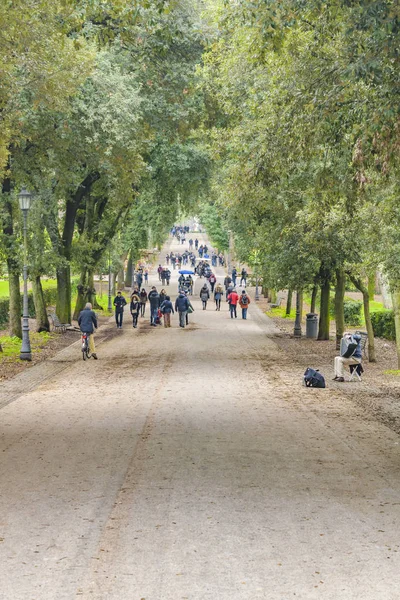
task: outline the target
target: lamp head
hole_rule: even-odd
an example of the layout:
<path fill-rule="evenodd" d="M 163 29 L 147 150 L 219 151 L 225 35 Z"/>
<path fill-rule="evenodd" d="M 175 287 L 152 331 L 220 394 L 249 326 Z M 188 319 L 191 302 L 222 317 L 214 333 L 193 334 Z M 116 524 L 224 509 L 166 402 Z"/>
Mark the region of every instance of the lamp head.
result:
<path fill-rule="evenodd" d="M 21 191 L 18 196 L 19 200 L 19 203 L 21 210 L 29 210 L 31 205 L 32 198 L 32 194 L 26 190 L 25 186 Z"/>

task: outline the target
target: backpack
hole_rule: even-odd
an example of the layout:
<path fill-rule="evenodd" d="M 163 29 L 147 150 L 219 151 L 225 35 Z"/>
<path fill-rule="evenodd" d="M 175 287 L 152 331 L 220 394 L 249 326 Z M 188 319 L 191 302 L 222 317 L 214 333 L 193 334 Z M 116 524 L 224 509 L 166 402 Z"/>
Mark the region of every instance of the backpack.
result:
<path fill-rule="evenodd" d="M 326 387 L 324 378 L 319 372 L 319 371 L 311 368 L 307 368 L 304 374 L 304 385 L 307 387 L 322 388 Z"/>
<path fill-rule="evenodd" d="M 241 303 L 243 306 L 248 305 L 248 299 L 247 295 L 242 295 L 241 299 Z"/>
<path fill-rule="evenodd" d="M 349 358 L 353 355 L 357 348 L 358 344 L 358 343 L 354 338 L 352 335 L 346 335 L 346 336 L 342 338 L 341 343 L 340 351 L 340 355 L 345 358 Z"/>

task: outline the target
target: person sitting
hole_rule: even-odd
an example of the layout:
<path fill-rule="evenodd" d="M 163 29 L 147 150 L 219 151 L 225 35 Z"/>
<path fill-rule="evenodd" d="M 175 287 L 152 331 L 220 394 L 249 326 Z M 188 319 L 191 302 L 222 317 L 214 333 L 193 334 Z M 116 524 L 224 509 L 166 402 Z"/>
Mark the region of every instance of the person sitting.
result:
<path fill-rule="evenodd" d="M 344 332 L 340 346 L 340 356 L 335 357 L 334 366 L 334 376 L 333 380 L 339 382 L 344 382 L 344 366 L 357 365 L 361 365 L 362 359 L 361 340 L 361 336 L 356 334 L 352 334 L 349 332 Z"/>

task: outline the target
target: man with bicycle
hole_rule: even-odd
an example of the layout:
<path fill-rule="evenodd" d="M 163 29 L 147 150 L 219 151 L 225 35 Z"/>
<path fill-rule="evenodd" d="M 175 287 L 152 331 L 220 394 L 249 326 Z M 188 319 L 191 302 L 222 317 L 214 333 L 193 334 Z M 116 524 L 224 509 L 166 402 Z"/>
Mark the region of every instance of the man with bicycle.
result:
<path fill-rule="evenodd" d="M 89 337 L 89 349 L 94 359 L 97 360 L 97 355 L 95 350 L 94 337 L 94 330 L 97 329 L 97 318 L 95 313 L 92 309 L 92 303 L 87 303 L 84 308 L 80 313 L 78 318 L 78 322 L 80 329 L 82 333 L 86 333 Z"/>

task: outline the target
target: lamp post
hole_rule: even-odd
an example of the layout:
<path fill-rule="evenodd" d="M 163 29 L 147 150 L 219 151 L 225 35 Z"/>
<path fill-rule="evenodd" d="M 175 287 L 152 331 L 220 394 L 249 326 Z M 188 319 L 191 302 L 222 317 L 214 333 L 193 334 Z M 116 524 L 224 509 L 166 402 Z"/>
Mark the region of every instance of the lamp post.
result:
<path fill-rule="evenodd" d="M 296 295 L 296 315 L 294 329 L 294 337 L 298 337 L 299 339 L 302 335 L 301 324 L 301 316 L 302 294 L 302 290 L 297 290 Z"/>
<path fill-rule="evenodd" d="M 255 301 L 259 301 L 259 288 L 258 283 L 259 281 L 258 276 L 258 272 L 256 275 L 256 279 L 255 296 Z"/>
<path fill-rule="evenodd" d="M 108 282 L 108 304 L 107 308 L 109 312 L 112 312 L 112 308 L 111 289 L 111 249 L 109 249 L 109 258 L 108 256 L 109 261 L 109 265 Z"/>
<path fill-rule="evenodd" d="M 32 360 L 29 332 L 29 320 L 28 297 L 28 270 L 27 259 L 28 255 L 27 238 L 27 226 L 28 212 L 31 205 L 32 195 L 24 187 L 18 196 L 20 208 L 23 214 L 23 227 L 24 249 L 24 255 L 23 278 L 24 285 L 23 298 L 23 313 L 22 336 L 22 345 L 20 355 L 20 359 L 30 361 Z"/>

